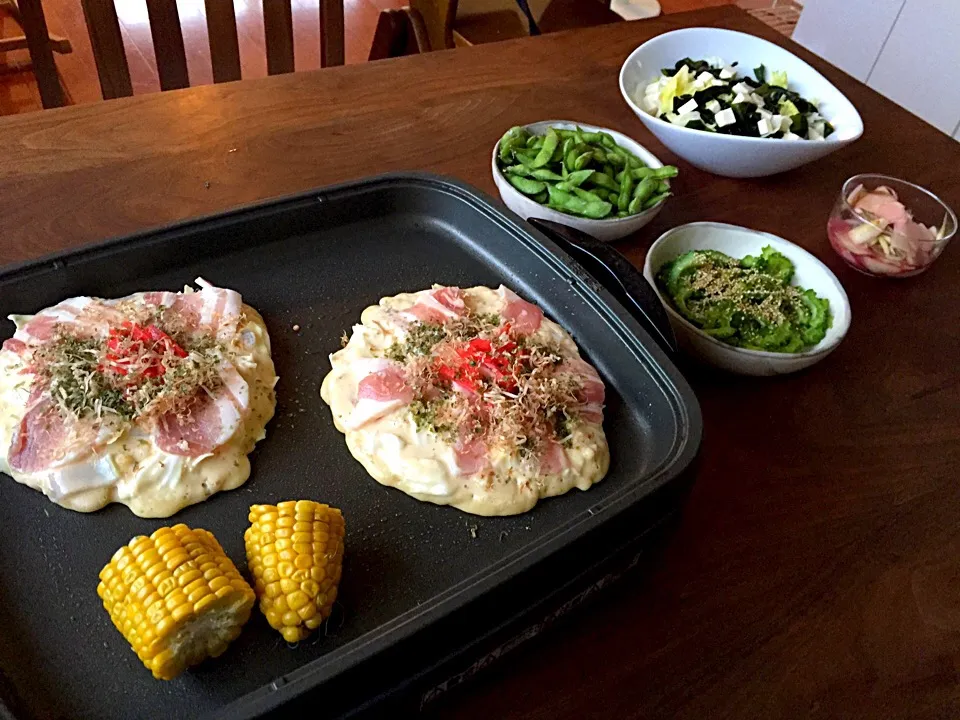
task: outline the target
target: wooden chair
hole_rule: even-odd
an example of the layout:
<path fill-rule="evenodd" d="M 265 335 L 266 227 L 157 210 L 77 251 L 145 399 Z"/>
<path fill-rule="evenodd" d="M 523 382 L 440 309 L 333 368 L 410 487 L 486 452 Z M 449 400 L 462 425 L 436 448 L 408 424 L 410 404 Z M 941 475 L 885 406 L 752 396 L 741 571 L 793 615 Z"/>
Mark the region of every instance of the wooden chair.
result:
<path fill-rule="evenodd" d="M 488 9 L 467 14 L 459 14 L 459 0 L 410 0 L 410 6 L 398 10 L 384 11 L 380 15 L 369 59 L 373 60 L 418 52 L 447 49 L 523 37 L 529 34 L 528 25 L 512 6 L 512 0 L 501 3 L 484 2 Z M 611 11 L 604 0 L 551 0 L 537 22 L 540 32 L 550 32 L 622 21 L 621 17 Z"/>
<path fill-rule="evenodd" d="M 515 10 L 511 7 L 500 9 L 492 9 L 467 15 L 462 13 L 459 0 L 410 0 L 410 8 L 422 17 L 431 48 L 435 50 L 467 46 L 527 36 L 529 29 Z"/>
<path fill-rule="evenodd" d="M 133 90 L 114 0 L 81 0 L 104 99 L 132 96 Z M 175 0 L 146 0 L 149 21 L 161 90 L 185 88 L 190 85 L 183 37 Z M 227 82 L 242 79 L 236 19 L 232 0 L 204 0 L 214 83 Z M 294 50 L 291 0 L 263 0 L 267 71 L 270 75 L 294 72 Z M 320 0 L 321 67 L 344 64 L 344 17 L 343 0 Z"/>
<path fill-rule="evenodd" d="M 382 11 L 379 16 L 368 59 L 375 60 L 429 52 L 431 47 L 422 15 L 408 7 Z"/>
<path fill-rule="evenodd" d="M 66 98 L 52 53 L 66 54 L 72 52 L 72 46 L 67 38 L 49 34 L 44 13 L 40 0 L 0 0 L 0 12 L 7 14 L 23 29 L 23 35 L 4 38 L 0 39 L 0 53 L 25 49 L 29 50 L 30 64 L 8 63 L 6 67 L 13 70 L 22 70 L 31 69 L 35 74 L 42 105 L 46 108 L 59 107 L 66 104 Z"/>

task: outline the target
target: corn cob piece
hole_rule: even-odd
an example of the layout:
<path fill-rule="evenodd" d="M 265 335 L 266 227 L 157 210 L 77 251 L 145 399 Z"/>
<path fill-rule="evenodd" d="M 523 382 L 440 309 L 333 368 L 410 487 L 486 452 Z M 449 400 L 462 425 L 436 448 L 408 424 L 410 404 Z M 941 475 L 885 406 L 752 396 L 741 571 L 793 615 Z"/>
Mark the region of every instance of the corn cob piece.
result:
<path fill-rule="evenodd" d="M 254 592 L 210 532 L 180 524 L 158 529 L 150 537 L 138 536 L 119 549 L 101 572 L 97 591 L 113 622 L 155 678 L 169 680 L 206 658 L 219 656 L 238 635 L 250 616 L 255 599 Z"/>
<path fill-rule="evenodd" d="M 246 554 L 260 608 L 271 626 L 280 632 L 288 642 L 299 642 L 321 625 L 331 613 L 341 575 L 343 552 L 344 521 L 340 510 L 313 501 L 302 500 L 282 502 L 277 505 L 253 505 L 249 515 L 251 525 L 245 532 Z"/>

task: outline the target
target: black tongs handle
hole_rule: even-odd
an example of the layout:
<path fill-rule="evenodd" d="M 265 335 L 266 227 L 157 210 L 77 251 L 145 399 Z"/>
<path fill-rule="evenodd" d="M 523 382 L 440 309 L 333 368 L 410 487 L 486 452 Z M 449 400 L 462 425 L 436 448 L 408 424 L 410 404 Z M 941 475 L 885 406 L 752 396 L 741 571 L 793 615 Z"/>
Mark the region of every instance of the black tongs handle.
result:
<path fill-rule="evenodd" d="M 641 272 L 624 256 L 611 246 L 579 230 L 556 222 L 530 217 L 529 222 L 575 259 L 626 308 L 669 356 L 677 352 L 677 344 L 667 313 L 655 292 Z"/>

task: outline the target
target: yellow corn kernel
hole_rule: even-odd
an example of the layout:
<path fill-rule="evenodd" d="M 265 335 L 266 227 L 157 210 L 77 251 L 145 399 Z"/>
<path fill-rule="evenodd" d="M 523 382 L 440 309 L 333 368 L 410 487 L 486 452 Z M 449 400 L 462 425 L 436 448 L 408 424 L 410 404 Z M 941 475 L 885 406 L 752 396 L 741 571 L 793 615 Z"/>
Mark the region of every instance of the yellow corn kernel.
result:
<path fill-rule="evenodd" d="M 256 598 L 253 591 L 210 532 L 180 524 L 173 527 L 160 528 L 149 537 L 138 536 L 119 549 L 101 572 L 97 591 L 111 619 L 144 664 L 157 679 L 171 680 L 189 667 L 223 652 L 249 618 Z"/>
<path fill-rule="evenodd" d="M 253 505 L 248 516 L 251 523 L 244 536 L 248 564 L 261 610 L 272 627 L 280 632 L 288 642 L 296 642 L 304 639 L 324 621 L 331 613 L 342 568 L 344 523 L 340 510 L 312 501 L 283 501 L 275 505 Z"/>

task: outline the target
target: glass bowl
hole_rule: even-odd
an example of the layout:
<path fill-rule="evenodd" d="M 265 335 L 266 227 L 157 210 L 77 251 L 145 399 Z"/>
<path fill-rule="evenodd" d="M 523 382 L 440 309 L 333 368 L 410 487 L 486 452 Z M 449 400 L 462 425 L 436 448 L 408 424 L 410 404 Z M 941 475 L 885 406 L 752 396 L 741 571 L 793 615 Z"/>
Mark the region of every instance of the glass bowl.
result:
<path fill-rule="evenodd" d="M 939 256 L 956 232 L 958 224 L 956 214 L 936 196 L 920 186 L 895 178 L 877 174 L 861 174 L 850 178 L 845 182 L 829 218 L 827 229 L 830 242 L 835 251 L 854 269 L 868 275 L 880 277 L 909 277 L 925 271 Z M 915 222 L 927 227 L 921 228 L 909 222 L 890 223 L 867 210 L 853 208 L 859 201 L 852 196 L 861 187 L 868 193 L 882 187 L 890 188 L 895 195 L 888 199 L 902 204 Z M 896 215 L 897 207 L 894 203 L 892 215 Z M 928 232 L 926 228 L 933 228 L 935 232 Z"/>

